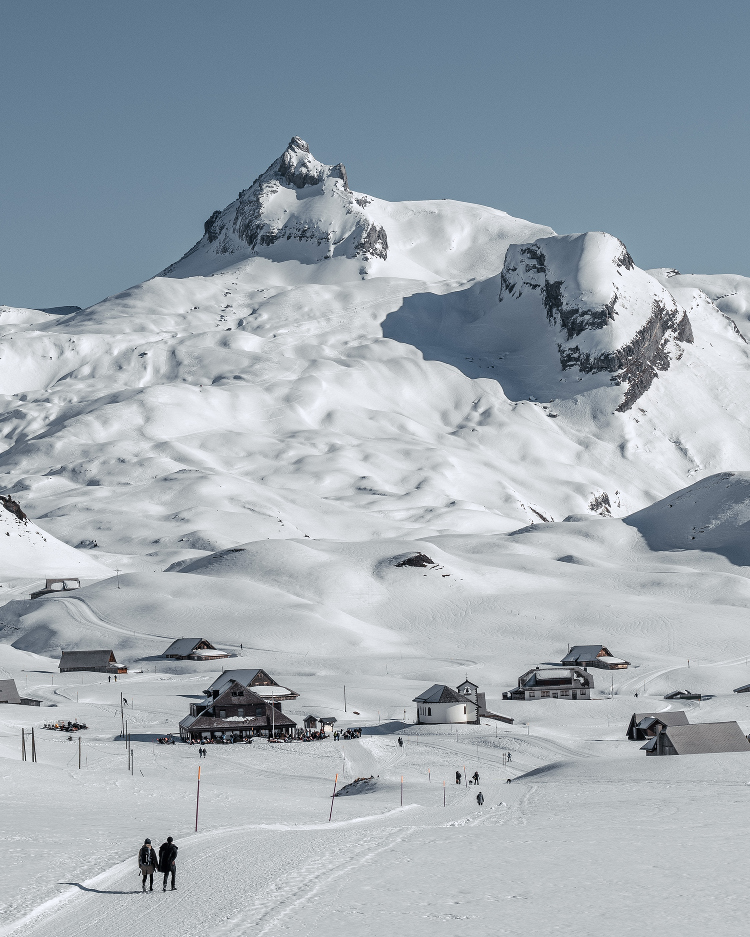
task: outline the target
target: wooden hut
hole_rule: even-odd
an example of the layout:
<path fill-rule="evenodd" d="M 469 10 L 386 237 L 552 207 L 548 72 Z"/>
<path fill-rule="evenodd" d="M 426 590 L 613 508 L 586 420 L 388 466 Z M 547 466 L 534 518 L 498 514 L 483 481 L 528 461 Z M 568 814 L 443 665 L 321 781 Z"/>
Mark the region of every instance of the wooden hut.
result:
<path fill-rule="evenodd" d="M 127 667 L 117 664 L 113 650 L 90 650 L 88 651 L 63 651 L 60 662 L 59 667 L 61 673 L 82 671 L 97 672 L 112 674 L 120 674 L 127 673 Z"/>
<path fill-rule="evenodd" d="M 668 726 L 648 740 L 642 748 L 648 756 L 680 755 L 737 752 L 750 752 L 750 743 L 736 721 L 687 725 Z"/>
<path fill-rule="evenodd" d="M 600 645 L 579 645 L 571 647 L 560 664 L 584 667 L 594 667 L 612 670 L 627 669 L 630 662 L 613 656 L 607 647 Z"/>
<path fill-rule="evenodd" d="M 174 641 L 164 652 L 163 656 L 170 659 L 181 660 L 206 661 L 230 657 L 229 653 L 216 649 L 206 638 L 181 638 Z"/>
<path fill-rule="evenodd" d="M 667 726 L 688 725 L 689 721 L 684 711 L 666 711 L 658 713 L 633 713 L 626 734 L 628 739 L 636 741 L 642 741 L 653 736 Z"/>
<path fill-rule="evenodd" d="M 254 736 L 281 737 L 292 734 L 297 724 L 280 711 L 280 705 L 268 702 L 237 681 L 231 681 L 223 690 L 204 704 L 191 703 L 190 712 L 180 723 L 180 735 L 184 740 L 207 741 L 211 739 L 227 741 L 242 741 Z"/>
<path fill-rule="evenodd" d="M 27 698 L 21 698 L 18 692 L 14 679 L 4 679 L 0 681 L 0 703 L 35 706 L 40 706 L 40 701 L 35 699 Z"/>

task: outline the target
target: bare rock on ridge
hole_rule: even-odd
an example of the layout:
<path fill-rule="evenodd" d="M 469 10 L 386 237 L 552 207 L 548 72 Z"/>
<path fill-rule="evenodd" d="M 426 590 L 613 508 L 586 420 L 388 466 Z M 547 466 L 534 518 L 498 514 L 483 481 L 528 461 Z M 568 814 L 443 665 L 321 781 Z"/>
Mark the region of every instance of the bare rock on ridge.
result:
<path fill-rule="evenodd" d="M 668 370 L 672 356 L 681 357 L 680 342 L 693 343 L 693 333 L 688 315 L 664 286 L 636 266 L 622 242 L 604 232 L 591 232 L 584 234 L 542 238 L 530 244 L 510 245 L 501 276 L 500 302 L 518 301 L 526 294 L 532 294 L 544 308 L 548 322 L 563 334 L 557 344 L 563 370 L 578 369 L 581 373 L 611 372 L 613 383 L 627 385 L 624 397 L 617 409 L 625 412 L 646 392 L 660 371 Z"/>

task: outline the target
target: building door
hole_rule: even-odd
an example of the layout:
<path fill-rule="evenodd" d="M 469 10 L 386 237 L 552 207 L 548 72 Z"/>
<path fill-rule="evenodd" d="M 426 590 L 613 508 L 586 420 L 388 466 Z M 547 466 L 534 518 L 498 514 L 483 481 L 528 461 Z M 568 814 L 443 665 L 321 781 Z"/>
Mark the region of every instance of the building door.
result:
<path fill-rule="evenodd" d="M 578 698 L 578 694 L 576 689 L 572 690 L 572 698 L 573 700 L 577 700 Z"/>
<path fill-rule="evenodd" d="M 552 698 L 559 698 L 559 693 L 555 691 L 553 691 L 552 694 Z"/>

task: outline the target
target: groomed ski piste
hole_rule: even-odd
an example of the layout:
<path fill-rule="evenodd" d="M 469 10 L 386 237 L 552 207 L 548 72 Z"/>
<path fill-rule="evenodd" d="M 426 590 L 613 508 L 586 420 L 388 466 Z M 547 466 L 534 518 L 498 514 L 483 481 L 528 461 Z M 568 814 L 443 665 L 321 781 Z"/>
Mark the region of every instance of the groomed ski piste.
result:
<path fill-rule="evenodd" d="M 392 204 L 355 192 L 343 166 L 323 166 L 299 138 L 228 208 L 211 216 L 197 245 L 161 275 L 84 311 L 1 310 L 0 483 L 13 502 L 0 507 L 0 672 L 42 707 L 0 705 L 0 832 L 4 844 L 0 935 L 140 935 L 158 929 L 181 935 L 488 935 L 530 933 L 643 935 L 745 934 L 748 909 L 745 831 L 750 820 L 750 752 L 650 758 L 624 734 L 633 712 L 685 711 L 691 723 L 735 720 L 750 733 L 750 696 L 732 690 L 750 682 L 750 441 L 749 280 L 635 268 L 624 244 L 602 232 L 566 236 L 481 206 L 442 201 Z M 300 695 L 282 708 L 298 725 L 310 713 L 363 729 L 361 739 L 212 746 L 199 762 L 196 746 L 160 744 L 221 672 L 221 666 L 263 669 Z M 571 644 L 602 644 L 631 664 L 624 671 L 593 670 L 592 700 L 502 700 L 528 668 L 560 661 Z M 436 682 L 456 687 L 468 676 L 486 693 L 488 708 L 516 721 L 456 727 L 415 725 L 415 696 Z M 158 847 L 171 834 L 178 845 L 177 892 L 142 893 L 135 855 L 146 836 Z M 58 673 L 60 651 L 111 647 L 129 674 Z M 172 639 L 202 635 L 233 656 L 221 662 L 171 662 L 161 656 Z M 83 588 L 29 599 L 54 576 L 80 579 Z M 37 761 L 21 761 L 21 733 L 34 727 Z M 43 730 L 44 723 L 71 720 L 89 727 L 73 735 Z M 359 793 L 331 799 L 337 786 L 372 777 Z M 121 729 L 121 693 L 133 749 L 132 773 Z M 664 700 L 677 688 L 703 695 L 703 700 Z M 430 558 L 427 566 L 403 564 L 418 552 Z"/>

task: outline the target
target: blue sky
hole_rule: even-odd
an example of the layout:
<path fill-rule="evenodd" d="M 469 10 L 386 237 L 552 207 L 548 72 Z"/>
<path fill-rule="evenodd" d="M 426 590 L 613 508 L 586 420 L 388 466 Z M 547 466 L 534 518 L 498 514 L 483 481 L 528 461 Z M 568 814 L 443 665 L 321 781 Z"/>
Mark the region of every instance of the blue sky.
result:
<path fill-rule="evenodd" d="M 0 44 L 3 90 L 0 100 L 0 303 L 25 306 L 88 305 L 152 275 L 195 243 L 210 212 L 226 205 L 280 154 L 293 134 L 304 137 L 319 160 L 346 163 L 351 187 L 387 199 L 453 198 L 490 205 L 566 233 L 602 229 L 622 238 L 641 267 L 674 266 L 685 272 L 750 274 L 747 227 L 750 206 L 747 39 L 750 26 L 750 4 L 743 2 L 602 2 L 546 0 L 467 2 L 296 2 L 115 0 L 0 0 Z"/>

